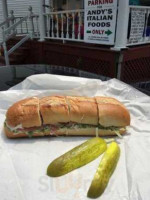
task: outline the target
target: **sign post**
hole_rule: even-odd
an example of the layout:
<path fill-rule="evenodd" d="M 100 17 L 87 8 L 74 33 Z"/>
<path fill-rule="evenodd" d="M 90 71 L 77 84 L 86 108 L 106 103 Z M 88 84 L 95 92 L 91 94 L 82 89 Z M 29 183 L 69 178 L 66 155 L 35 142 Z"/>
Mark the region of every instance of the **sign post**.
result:
<path fill-rule="evenodd" d="M 114 44 L 115 34 L 116 25 L 117 5 L 117 0 L 85 0 L 84 25 L 85 25 L 84 32 L 84 41 L 88 43 L 103 44 L 108 45 L 112 45 Z"/>

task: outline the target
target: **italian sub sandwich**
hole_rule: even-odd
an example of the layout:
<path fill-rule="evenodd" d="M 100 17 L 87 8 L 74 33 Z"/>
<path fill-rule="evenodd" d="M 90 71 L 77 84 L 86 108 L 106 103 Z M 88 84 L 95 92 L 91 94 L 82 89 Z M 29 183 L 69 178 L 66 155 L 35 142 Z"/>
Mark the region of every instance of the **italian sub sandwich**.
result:
<path fill-rule="evenodd" d="M 129 112 L 125 106 L 120 102 L 114 98 L 104 97 L 95 97 L 91 98 L 87 97 L 57 96 L 49 96 L 41 98 L 34 97 L 22 100 L 12 105 L 8 110 L 6 114 L 6 119 L 4 125 L 4 130 L 7 137 L 12 138 L 30 137 L 45 136 L 58 136 L 62 135 L 77 136 L 96 136 L 94 135 L 102 136 L 106 136 L 119 134 L 125 134 L 126 130 L 126 127 L 130 125 L 130 116 Z"/>

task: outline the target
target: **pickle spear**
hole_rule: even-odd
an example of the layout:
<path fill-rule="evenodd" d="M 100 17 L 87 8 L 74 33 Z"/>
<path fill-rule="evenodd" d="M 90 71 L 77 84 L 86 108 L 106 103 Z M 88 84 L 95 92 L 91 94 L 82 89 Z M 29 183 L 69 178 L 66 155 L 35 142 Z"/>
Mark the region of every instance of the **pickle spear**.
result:
<path fill-rule="evenodd" d="M 100 196 L 104 191 L 107 186 L 108 183 L 110 178 L 114 171 L 117 165 L 120 155 L 120 148 L 116 142 L 112 142 L 108 148 L 107 149 L 104 155 L 96 172 L 90 187 L 87 196 L 90 198 L 96 198 Z"/>
<path fill-rule="evenodd" d="M 53 161 L 48 167 L 47 170 L 47 175 L 53 177 L 58 177 L 66 174 L 82 166 L 83 166 L 92 161 L 95 159 L 107 149 L 107 145 L 105 141 L 103 139 L 95 137 L 95 138 L 90 139 L 87 141 L 69 151 Z"/>

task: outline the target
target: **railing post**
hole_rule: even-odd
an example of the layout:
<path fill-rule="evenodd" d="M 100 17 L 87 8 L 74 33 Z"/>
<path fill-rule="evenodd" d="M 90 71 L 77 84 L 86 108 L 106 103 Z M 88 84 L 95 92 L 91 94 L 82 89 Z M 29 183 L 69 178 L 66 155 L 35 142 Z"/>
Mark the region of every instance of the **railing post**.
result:
<path fill-rule="evenodd" d="M 44 5 L 45 0 L 39 0 L 39 21 L 40 35 L 40 41 L 44 41 L 45 39 L 46 34 L 45 31 L 46 30 L 45 27 L 44 12 L 45 10 L 43 5 Z"/>
<path fill-rule="evenodd" d="M 5 62 L 6 66 L 9 66 L 9 64 L 10 66 L 8 53 L 7 49 L 6 42 L 3 43 L 4 54 L 5 58 Z"/>
<path fill-rule="evenodd" d="M 30 23 L 29 32 L 32 39 L 34 35 L 34 28 L 33 17 L 32 6 L 29 6 L 28 11 L 29 9 L 29 21 Z"/>
<path fill-rule="evenodd" d="M 15 24 L 14 23 L 14 19 L 15 19 L 14 15 L 14 11 L 12 9 L 10 12 L 11 21 L 11 25 Z"/>
<path fill-rule="evenodd" d="M 127 40 L 128 25 L 129 21 L 129 0 L 119 0 L 118 10 L 117 23 L 116 38 L 115 45 L 113 49 L 118 50 L 123 49 L 121 48 L 126 48 Z"/>
<path fill-rule="evenodd" d="M 9 60 L 9 58 L 6 44 L 6 39 L 5 34 L 4 27 L 2 27 L 2 31 L 3 41 L 3 45 L 2 43 L 4 51 L 5 61 L 6 66 L 9 66 L 10 65 Z"/>
<path fill-rule="evenodd" d="M 12 26 L 15 22 L 14 11 L 12 9 L 10 12 L 11 22 L 11 24 Z M 15 31 L 15 29 L 13 29 L 13 34 Z"/>

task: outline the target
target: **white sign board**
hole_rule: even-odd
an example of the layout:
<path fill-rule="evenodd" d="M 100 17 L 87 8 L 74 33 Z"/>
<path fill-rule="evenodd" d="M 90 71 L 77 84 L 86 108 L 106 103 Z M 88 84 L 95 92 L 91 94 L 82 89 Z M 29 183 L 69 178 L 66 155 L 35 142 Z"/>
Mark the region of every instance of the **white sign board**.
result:
<path fill-rule="evenodd" d="M 84 24 L 84 41 L 88 43 L 104 44 L 108 45 L 112 45 L 114 44 L 115 32 L 116 24 L 117 4 L 117 0 L 85 0 L 85 5 Z"/>
<path fill-rule="evenodd" d="M 138 9 L 134 8 L 133 10 L 132 8 L 131 17 L 131 25 L 130 34 L 129 43 L 132 44 L 130 43 L 135 43 L 142 42 L 143 40 L 144 31 L 145 25 L 145 16 L 146 10 L 142 9 Z"/>

